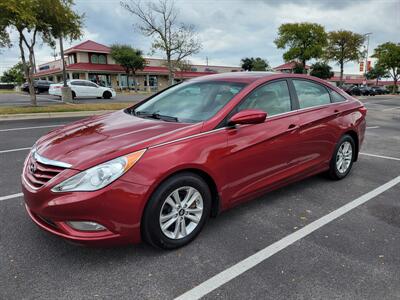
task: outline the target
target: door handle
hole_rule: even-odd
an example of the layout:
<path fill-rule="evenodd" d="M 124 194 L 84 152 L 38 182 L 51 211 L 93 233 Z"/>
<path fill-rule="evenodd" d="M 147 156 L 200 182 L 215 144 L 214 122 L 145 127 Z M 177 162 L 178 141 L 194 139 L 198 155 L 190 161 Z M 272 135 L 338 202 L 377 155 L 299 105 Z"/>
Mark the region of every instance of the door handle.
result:
<path fill-rule="evenodd" d="M 334 113 L 337 117 L 340 113 L 340 111 L 336 109 L 335 108 Z"/>
<path fill-rule="evenodd" d="M 290 124 L 288 127 L 287 132 L 289 132 L 295 130 L 299 128 L 299 126 L 295 124 Z"/>

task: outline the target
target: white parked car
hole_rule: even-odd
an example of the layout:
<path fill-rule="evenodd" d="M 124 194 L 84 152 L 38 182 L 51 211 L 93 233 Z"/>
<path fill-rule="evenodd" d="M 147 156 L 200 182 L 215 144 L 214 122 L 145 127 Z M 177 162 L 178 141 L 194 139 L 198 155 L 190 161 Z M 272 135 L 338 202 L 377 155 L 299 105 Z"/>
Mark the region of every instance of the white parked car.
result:
<path fill-rule="evenodd" d="M 86 80 L 75 79 L 73 80 L 68 80 L 67 83 L 68 86 L 71 87 L 72 93 L 73 98 L 82 98 L 89 97 L 94 98 L 92 97 L 108 99 L 115 97 L 116 93 L 114 89 L 107 87 L 103 87 L 96 84 L 90 81 Z M 55 84 L 51 84 L 49 88 L 49 95 L 61 96 L 61 89 L 64 83 L 59 83 Z"/>

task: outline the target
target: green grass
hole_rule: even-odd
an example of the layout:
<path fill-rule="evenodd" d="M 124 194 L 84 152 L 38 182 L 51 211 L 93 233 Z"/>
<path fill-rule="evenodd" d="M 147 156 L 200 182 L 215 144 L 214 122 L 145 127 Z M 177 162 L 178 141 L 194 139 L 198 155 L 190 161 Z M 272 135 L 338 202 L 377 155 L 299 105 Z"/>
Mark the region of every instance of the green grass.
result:
<path fill-rule="evenodd" d="M 10 94 L 19 93 L 15 91 L 16 90 L 10 89 L 0 89 L 0 94 Z"/>
<path fill-rule="evenodd" d="M 67 112 L 90 111 L 113 110 L 117 110 L 121 109 L 126 108 L 133 104 L 127 103 L 95 103 L 93 104 L 65 104 L 45 106 L 10 106 L 0 107 L 0 115 L 16 114 L 39 113 L 62 112 Z"/>

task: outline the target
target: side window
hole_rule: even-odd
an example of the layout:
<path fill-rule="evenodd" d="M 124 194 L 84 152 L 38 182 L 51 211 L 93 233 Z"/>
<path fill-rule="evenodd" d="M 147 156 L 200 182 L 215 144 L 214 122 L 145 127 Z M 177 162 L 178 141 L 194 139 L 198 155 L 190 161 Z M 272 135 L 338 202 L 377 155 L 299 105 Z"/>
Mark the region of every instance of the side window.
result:
<path fill-rule="evenodd" d="M 90 87 L 97 87 L 97 85 L 91 82 L 84 82 L 84 85 Z"/>
<path fill-rule="evenodd" d="M 332 102 L 341 102 L 346 100 L 346 98 L 335 91 L 333 90 L 331 90 L 331 94 Z"/>
<path fill-rule="evenodd" d="M 259 109 L 267 112 L 268 116 L 271 116 L 287 112 L 291 110 L 291 103 L 289 91 L 288 86 L 286 81 L 279 81 L 270 83 L 258 88 L 251 93 L 238 107 L 238 112 L 247 109 Z"/>
<path fill-rule="evenodd" d="M 330 102 L 330 97 L 329 93 L 327 89 L 321 85 L 304 80 L 299 80 L 293 79 L 293 83 L 297 93 L 300 108 L 304 108 L 316 106 L 320 105 L 329 104 Z"/>
<path fill-rule="evenodd" d="M 84 82 L 80 81 L 73 81 L 72 80 L 71 85 L 80 86 L 84 86 L 85 85 Z"/>

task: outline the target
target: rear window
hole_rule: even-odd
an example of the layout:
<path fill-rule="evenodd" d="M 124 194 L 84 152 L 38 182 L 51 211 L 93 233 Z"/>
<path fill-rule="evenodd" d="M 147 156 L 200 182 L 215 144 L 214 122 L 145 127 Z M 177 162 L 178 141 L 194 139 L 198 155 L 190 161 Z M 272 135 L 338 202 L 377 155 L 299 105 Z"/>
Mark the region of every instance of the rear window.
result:
<path fill-rule="evenodd" d="M 346 100 L 346 98 L 335 91 L 333 90 L 329 91 L 331 92 L 331 96 L 332 102 L 341 102 Z"/>
<path fill-rule="evenodd" d="M 292 80 L 296 90 L 299 102 L 300 108 L 305 108 L 322 105 L 331 103 L 330 96 L 328 90 L 322 85 L 305 80 Z"/>

